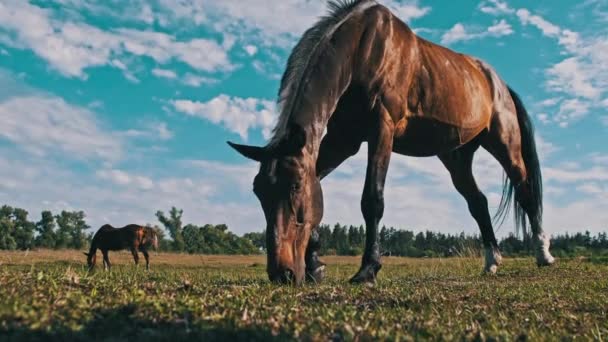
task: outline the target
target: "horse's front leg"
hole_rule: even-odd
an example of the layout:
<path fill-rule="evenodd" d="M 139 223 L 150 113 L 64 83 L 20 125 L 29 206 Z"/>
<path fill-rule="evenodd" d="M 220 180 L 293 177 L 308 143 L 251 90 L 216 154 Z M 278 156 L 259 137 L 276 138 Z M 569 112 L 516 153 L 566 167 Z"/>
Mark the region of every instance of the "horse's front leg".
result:
<path fill-rule="evenodd" d="M 353 283 L 358 283 L 375 282 L 376 276 L 381 267 L 380 255 L 378 237 L 378 226 L 384 211 L 384 200 L 383 195 L 385 182 L 391 155 L 393 142 L 394 124 L 387 110 L 381 104 L 378 112 L 378 120 L 376 130 L 371 133 L 368 142 L 368 162 L 365 183 L 361 203 L 361 208 L 366 224 L 366 240 L 365 249 L 360 270 L 357 273 L 350 281 Z"/>
<path fill-rule="evenodd" d="M 133 254 L 134 261 L 136 266 L 138 266 L 139 261 L 139 257 L 138 252 L 136 247 L 132 247 L 131 250 L 132 256 Z"/>
<path fill-rule="evenodd" d="M 344 161 L 357 153 L 363 140 L 356 134 L 352 137 L 347 137 L 335 130 L 328 130 L 327 134 L 322 140 L 317 161 L 316 168 L 317 177 L 323 179 Z M 320 283 L 324 278 L 326 264 L 320 260 L 319 251 L 321 244 L 319 240 L 318 227 L 315 227 L 311 233 L 306 252 L 306 279 L 314 283 Z"/>
<path fill-rule="evenodd" d="M 143 248 L 145 249 L 141 249 L 142 252 L 144 256 L 146 263 L 146 270 L 150 271 L 149 270 L 149 255 L 147 249 Z"/>

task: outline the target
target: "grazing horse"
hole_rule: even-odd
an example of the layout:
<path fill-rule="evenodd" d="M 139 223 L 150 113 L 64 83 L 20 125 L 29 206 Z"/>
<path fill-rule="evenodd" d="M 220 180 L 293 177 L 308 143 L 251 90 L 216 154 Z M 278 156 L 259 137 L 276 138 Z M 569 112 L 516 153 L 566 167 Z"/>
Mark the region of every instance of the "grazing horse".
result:
<path fill-rule="evenodd" d="M 271 140 L 264 148 L 228 143 L 243 156 L 262 163 L 253 183 L 253 191 L 260 201 L 267 223 L 267 272 L 272 281 L 301 283 L 305 278 L 319 281 L 324 276 L 324 264 L 319 260 L 317 227 L 323 215 L 323 199 L 320 181 L 345 160 L 357 153 L 363 141 L 368 143 L 367 167 L 361 207 L 366 226 L 366 241 L 361 266 L 350 282 L 374 282 L 381 267 L 377 226 L 384 213 L 384 185 L 392 152 L 410 156 L 437 156 L 449 172 L 455 188 L 467 202 L 470 213 L 479 226 L 485 250 L 485 272 L 495 273 L 501 259 L 486 198 L 478 188 L 472 172 L 473 155 L 481 145 L 497 159 L 506 173 L 503 194 L 497 217 L 504 217 L 513 201 L 517 226 L 526 232 L 526 215 L 529 220 L 535 243 L 537 264 L 541 267 L 555 262 L 549 251 L 549 240 L 542 228 L 542 179 L 531 120 L 517 94 L 500 78 L 492 67 L 477 58 L 458 53 L 420 38 L 385 7 L 371 0 L 330 1 L 330 13 L 306 32 L 290 54 L 279 90 L 280 115 Z"/>
<path fill-rule="evenodd" d="M 157 233 L 151 228 L 133 224 L 120 228 L 115 228 L 108 224 L 106 224 L 97 231 L 92 240 L 89 253 L 84 253 L 87 257 L 87 263 L 90 269 L 94 268 L 96 261 L 96 252 L 99 248 L 103 255 L 104 269 L 108 270 L 112 267 L 108 257 L 108 251 L 115 251 L 129 249 L 133 256 L 136 265 L 138 265 L 139 259 L 138 251 L 142 252 L 146 261 L 146 269 L 149 269 L 149 259 L 148 248 L 153 247 L 156 251 L 158 248 L 158 240 Z"/>

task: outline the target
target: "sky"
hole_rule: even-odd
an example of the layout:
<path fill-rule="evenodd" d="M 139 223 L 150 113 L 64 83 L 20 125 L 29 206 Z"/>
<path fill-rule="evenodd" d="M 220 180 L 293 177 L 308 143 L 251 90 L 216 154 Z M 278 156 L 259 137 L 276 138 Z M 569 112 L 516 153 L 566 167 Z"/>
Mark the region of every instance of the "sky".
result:
<path fill-rule="evenodd" d="M 276 95 L 286 60 L 298 37 L 326 11 L 325 1 L 299 0 L 43 0 L 0 0 L 0 202 L 28 209 L 32 220 L 39 220 L 41 210 L 85 210 L 88 223 L 95 229 L 103 224 L 156 223 L 155 212 L 175 206 L 184 210 L 184 223 L 225 223 L 238 234 L 263 230 L 265 223 L 261 209 L 251 189 L 258 164 L 246 160 L 228 147 L 225 140 L 263 146 L 276 122 Z M 500 76 L 520 94 L 535 122 L 545 182 L 544 228 L 548 233 L 608 230 L 608 0 L 564 1 L 487 0 L 483 1 L 380 0 L 422 37 L 453 49 L 482 58 L 496 68 Z M 413 158 L 393 155 L 387 180 L 383 224 L 417 231 L 429 229 L 448 233 L 479 232 L 462 199 L 453 188 L 447 172 L 436 158 Z M 359 207 L 366 161 L 365 147 L 322 182 L 325 196 L 325 223 L 364 224 Z M 502 169 L 485 151 L 479 151 L 474 166 L 478 183 L 489 198 L 492 213 L 499 203 Z M 501 237 L 515 230 L 511 221 L 495 229 Z"/>

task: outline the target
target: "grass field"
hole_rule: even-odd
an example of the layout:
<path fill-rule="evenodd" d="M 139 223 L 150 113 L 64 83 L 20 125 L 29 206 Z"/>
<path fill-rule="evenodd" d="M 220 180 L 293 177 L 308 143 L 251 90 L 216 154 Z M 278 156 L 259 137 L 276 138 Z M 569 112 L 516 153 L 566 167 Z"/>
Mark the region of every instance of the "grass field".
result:
<path fill-rule="evenodd" d="M 85 271 L 83 254 L 75 252 L 0 252 L 0 340 L 77 340 L 148 341 L 165 340 L 178 341 L 188 338 L 203 340 L 329 340 L 343 340 L 382 338 L 406 340 L 553 340 L 557 339 L 608 340 L 608 265 L 607 261 L 582 259 L 560 260 L 554 268 L 538 269 L 531 259 L 507 259 L 496 276 L 481 276 L 481 259 L 419 259 L 387 258 L 376 287 L 348 285 L 346 280 L 355 272 L 360 259 L 347 257 L 328 257 L 324 259 L 329 264 L 327 281 L 321 285 L 296 288 L 269 284 L 265 274 L 264 257 L 200 256 L 167 254 L 151 255 L 152 267 L 150 272 L 133 267 L 128 253 L 114 253 L 109 256 L 115 265 L 112 272 L 102 272 L 100 265 L 92 276 Z"/>

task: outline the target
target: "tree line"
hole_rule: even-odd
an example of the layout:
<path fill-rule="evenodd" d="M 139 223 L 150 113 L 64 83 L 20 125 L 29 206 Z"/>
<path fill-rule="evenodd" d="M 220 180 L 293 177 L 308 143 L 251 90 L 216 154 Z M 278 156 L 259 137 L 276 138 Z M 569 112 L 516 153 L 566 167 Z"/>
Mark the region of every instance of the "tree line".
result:
<path fill-rule="evenodd" d="M 80 249 L 85 248 L 88 244 L 89 238 L 85 232 L 89 227 L 85 221 L 85 215 L 83 211 L 62 211 L 60 214 L 54 215 L 49 211 L 42 211 L 40 221 L 33 222 L 28 219 L 28 212 L 23 209 L 5 205 L 0 208 L 0 249 L 9 250 L 24 250 L 37 247 L 59 249 L 65 248 Z"/>
<path fill-rule="evenodd" d="M 379 232 L 379 240 L 381 247 L 381 253 L 386 256 L 419 257 L 435 257 L 476 256 L 481 255 L 483 248 L 481 239 L 478 235 L 454 234 L 447 234 L 430 231 L 416 233 L 412 231 L 383 226 Z M 337 224 L 333 226 L 323 224 L 318 227 L 320 246 L 320 254 L 325 255 L 361 255 L 364 249 L 365 241 L 365 231 L 364 226 L 349 226 Z M 567 257 L 587 255 L 608 255 L 608 237 L 606 232 L 599 233 L 594 236 L 588 231 L 571 234 L 567 233 L 553 236 L 551 240 L 551 250 L 554 256 Z M 499 240 L 499 248 L 504 256 L 526 256 L 534 253 L 531 236 L 521 238 L 511 234 Z M 252 241 L 254 245 L 262 250 L 266 248 L 265 232 L 248 233 L 243 236 Z"/>
<path fill-rule="evenodd" d="M 86 214 L 82 211 L 64 211 L 55 215 L 50 211 L 42 211 L 39 222 L 30 221 L 26 210 L 5 205 L 0 208 L 0 250 L 23 250 L 35 248 L 70 249 L 86 249 L 95 231 L 86 222 Z M 156 216 L 160 225 L 148 225 L 156 230 L 159 236 L 159 243 L 161 251 L 183 252 L 193 254 L 255 254 L 264 253 L 266 246 L 265 232 L 253 232 L 239 236 L 230 231 L 226 224 L 211 225 L 183 224 L 182 217 L 184 211 L 174 207 L 168 213 L 157 211 Z M 414 257 L 444 257 L 480 255 L 483 247 L 479 235 L 447 234 L 429 231 L 416 233 L 412 231 L 383 226 L 379 232 L 382 255 Z M 323 224 L 318 227 L 321 255 L 359 255 L 363 253 L 365 238 L 365 230 L 363 226 L 329 225 Z M 568 256 L 599 254 L 608 255 L 608 238 L 605 232 L 592 236 L 590 231 L 552 236 L 551 250 L 554 255 L 563 257 Z M 533 250 L 530 237 L 520 238 L 512 234 L 500 240 L 499 245 L 503 254 L 507 256 L 530 255 Z"/>

